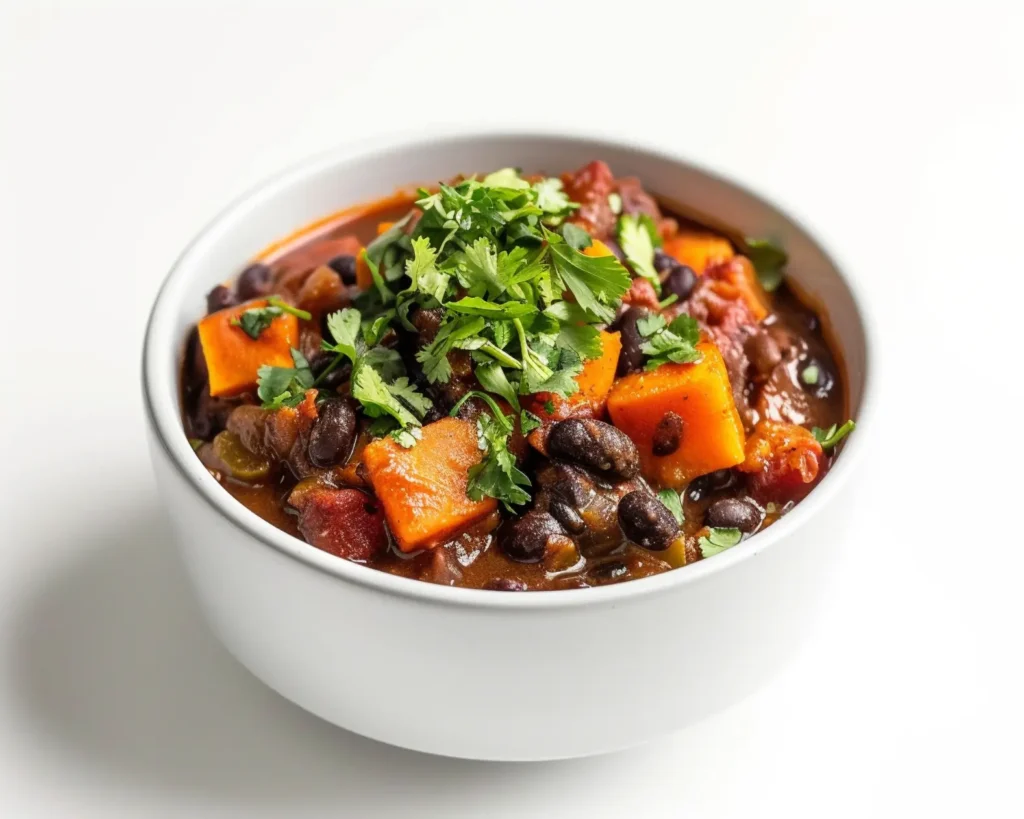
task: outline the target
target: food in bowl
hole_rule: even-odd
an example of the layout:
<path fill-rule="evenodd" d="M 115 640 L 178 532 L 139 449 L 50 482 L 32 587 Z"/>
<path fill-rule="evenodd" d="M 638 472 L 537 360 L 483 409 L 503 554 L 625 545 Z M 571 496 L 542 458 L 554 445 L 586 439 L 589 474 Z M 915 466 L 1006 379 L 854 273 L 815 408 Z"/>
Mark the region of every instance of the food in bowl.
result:
<path fill-rule="evenodd" d="M 510 591 L 579 588 L 636 579 L 710 558 L 771 525 L 804 498 L 829 469 L 850 430 L 843 373 L 819 317 L 786 285 L 784 251 L 767 240 L 725 235 L 663 205 L 634 178 L 615 178 L 606 163 L 596 161 L 559 177 L 527 176 L 508 168 L 382 199 L 324 220 L 246 266 L 233 283 L 219 285 L 207 294 L 208 313 L 190 333 L 182 370 L 184 425 L 198 457 L 230 494 L 261 518 L 327 552 L 387 572 L 447 585 Z"/>

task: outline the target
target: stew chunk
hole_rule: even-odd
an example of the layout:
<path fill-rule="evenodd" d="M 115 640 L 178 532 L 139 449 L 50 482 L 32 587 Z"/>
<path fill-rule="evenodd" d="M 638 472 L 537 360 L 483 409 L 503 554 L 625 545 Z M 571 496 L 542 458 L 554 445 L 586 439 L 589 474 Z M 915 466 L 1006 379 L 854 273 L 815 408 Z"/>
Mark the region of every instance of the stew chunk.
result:
<path fill-rule="evenodd" d="M 498 502 L 488 496 L 476 502 L 467 496 L 468 470 L 482 460 L 475 423 L 455 418 L 445 418 L 422 427 L 422 437 L 413 448 L 406 449 L 390 438 L 383 438 L 370 443 L 363 452 L 363 460 L 375 493 L 383 505 L 387 521 L 400 548 L 407 552 L 442 543 L 495 510 Z"/>
<path fill-rule="evenodd" d="M 734 403 L 728 375 L 722 357 L 713 343 L 703 342 L 697 345 L 702 359 L 692 364 L 664 364 L 653 371 L 636 373 L 617 380 L 609 396 L 608 409 L 614 425 L 634 441 L 639 451 L 644 477 L 657 485 L 681 490 L 692 478 L 742 463 L 745 456 L 745 437 L 742 423 Z M 655 442 L 666 415 L 681 428 L 677 448 L 664 455 L 655 454 Z"/>

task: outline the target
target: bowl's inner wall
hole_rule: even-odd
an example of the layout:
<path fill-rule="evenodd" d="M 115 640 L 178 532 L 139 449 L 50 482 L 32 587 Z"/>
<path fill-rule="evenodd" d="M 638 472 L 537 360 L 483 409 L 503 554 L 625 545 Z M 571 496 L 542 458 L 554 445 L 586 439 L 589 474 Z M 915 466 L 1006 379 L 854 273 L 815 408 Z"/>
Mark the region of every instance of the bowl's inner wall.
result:
<path fill-rule="evenodd" d="M 348 156 L 333 155 L 284 174 L 230 208 L 216 220 L 185 253 L 162 291 L 148 334 L 148 381 L 157 421 L 170 446 L 177 436 L 183 455 L 188 447 L 180 428 L 178 365 L 186 332 L 205 310 L 205 293 L 216 284 L 234 278 L 251 258 L 275 241 L 327 214 L 353 204 L 369 201 L 415 183 L 429 184 L 462 173 L 478 173 L 512 165 L 528 172 L 560 173 L 599 158 L 608 162 L 617 176 L 637 176 L 651 192 L 734 230 L 737 234 L 774 239 L 787 250 L 790 260 L 787 272 L 801 294 L 823 314 L 846 370 L 849 410 L 855 418 L 863 396 L 867 353 L 864 330 L 855 300 L 833 262 L 806 231 L 775 207 L 731 183 L 670 158 L 609 143 L 560 137 L 479 136 L 439 140 L 428 144 L 364 151 Z"/>

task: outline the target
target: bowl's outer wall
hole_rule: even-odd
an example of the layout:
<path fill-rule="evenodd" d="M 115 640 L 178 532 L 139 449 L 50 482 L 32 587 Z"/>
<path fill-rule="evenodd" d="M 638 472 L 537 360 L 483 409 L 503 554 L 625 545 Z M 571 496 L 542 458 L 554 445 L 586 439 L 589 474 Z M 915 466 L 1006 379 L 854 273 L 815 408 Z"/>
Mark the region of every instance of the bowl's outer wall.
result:
<path fill-rule="evenodd" d="M 795 650 L 810 626 L 837 552 L 828 542 L 842 510 L 820 486 L 791 517 L 805 521 L 779 543 L 715 573 L 692 572 L 684 585 L 646 582 L 649 593 L 615 597 L 598 590 L 546 594 L 584 595 L 591 604 L 566 606 L 462 605 L 430 595 L 384 593 L 364 577 L 361 583 L 320 568 L 330 558 L 254 519 L 239 526 L 241 507 L 200 467 L 181 430 L 177 379 L 183 338 L 203 310 L 205 291 L 231 277 L 268 243 L 339 207 L 384 195 L 400 185 L 511 165 L 554 173 L 602 157 L 621 175 L 638 175 L 648 188 L 751 235 L 775 237 L 790 251 L 790 274 L 815 302 L 825 304 L 847 365 L 852 412 L 860 406 L 867 363 L 865 334 L 854 298 L 828 257 L 801 227 L 749 192 L 669 158 L 608 143 L 557 137 L 488 137 L 427 141 L 414 147 L 373 149 L 318 159 L 271 182 L 224 213 L 185 254 L 161 292 L 147 335 L 145 366 L 153 460 L 183 557 L 208 620 L 229 650 L 266 683 L 296 703 L 345 728 L 393 744 L 435 753 L 483 759 L 540 759 L 593 754 L 641 742 L 721 708 L 761 685 Z M 282 548 L 267 545 L 276 538 L 289 541 Z"/>
<path fill-rule="evenodd" d="M 209 624 L 235 657 L 272 688 L 320 717 L 367 737 L 416 750 L 458 757 L 497 760 L 534 760 L 581 756 L 628 747 L 688 724 L 750 694 L 789 660 L 805 635 L 834 561 L 827 536 L 836 519 L 819 515 L 784 544 L 697 583 L 624 602 L 559 610 L 502 608 L 475 611 L 404 597 L 388 597 L 367 586 L 347 585 L 250 538 L 200 499 L 155 440 L 152 447 L 160 488 L 166 498 L 181 551 Z"/>

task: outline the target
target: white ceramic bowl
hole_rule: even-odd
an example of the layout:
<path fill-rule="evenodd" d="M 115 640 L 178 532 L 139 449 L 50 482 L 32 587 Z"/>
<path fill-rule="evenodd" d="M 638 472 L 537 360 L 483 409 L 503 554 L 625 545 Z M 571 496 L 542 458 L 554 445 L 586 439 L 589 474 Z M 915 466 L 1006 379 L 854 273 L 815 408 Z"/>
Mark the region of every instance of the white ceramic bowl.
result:
<path fill-rule="evenodd" d="M 182 254 L 159 293 L 146 333 L 143 378 L 154 466 L 183 558 L 209 623 L 231 653 L 264 682 L 298 705 L 340 726 L 380 741 L 432 753 L 477 759 L 526 760 L 581 756 L 623 748 L 672 731 L 737 700 L 759 686 L 790 657 L 810 627 L 837 552 L 829 542 L 841 504 L 831 503 L 856 462 L 868 423 L 869 334 L 854 287 L 804 225 L 740 186 L 673 156 L 620 143 L 554 135 L 481 133 L 406 139 L 342 149 L 306 162 L 247 193 L 216 218 Z M 657 576 L 601 588 L 517 594 L 444 587 L 386 574 L 331 556 L 273 527 L 236 502 L 205 470 L 187 442 L 180 420 L 178 369 L 187 330 L 204 312 L 204 294 L 271 242 L 334 210 L 390 193 L 395 187 L 509 166 L 558 173 L 597 158 L 606 159 L 617 175 L 636 175 L 653 191 L 750 235 L 778 238 L 790 253 L 789 275 L 826 313 L 845 359 L 851 412 L 859 424 L 833 469 L 797 508 L 769 529 L 719 556 Z"/>

